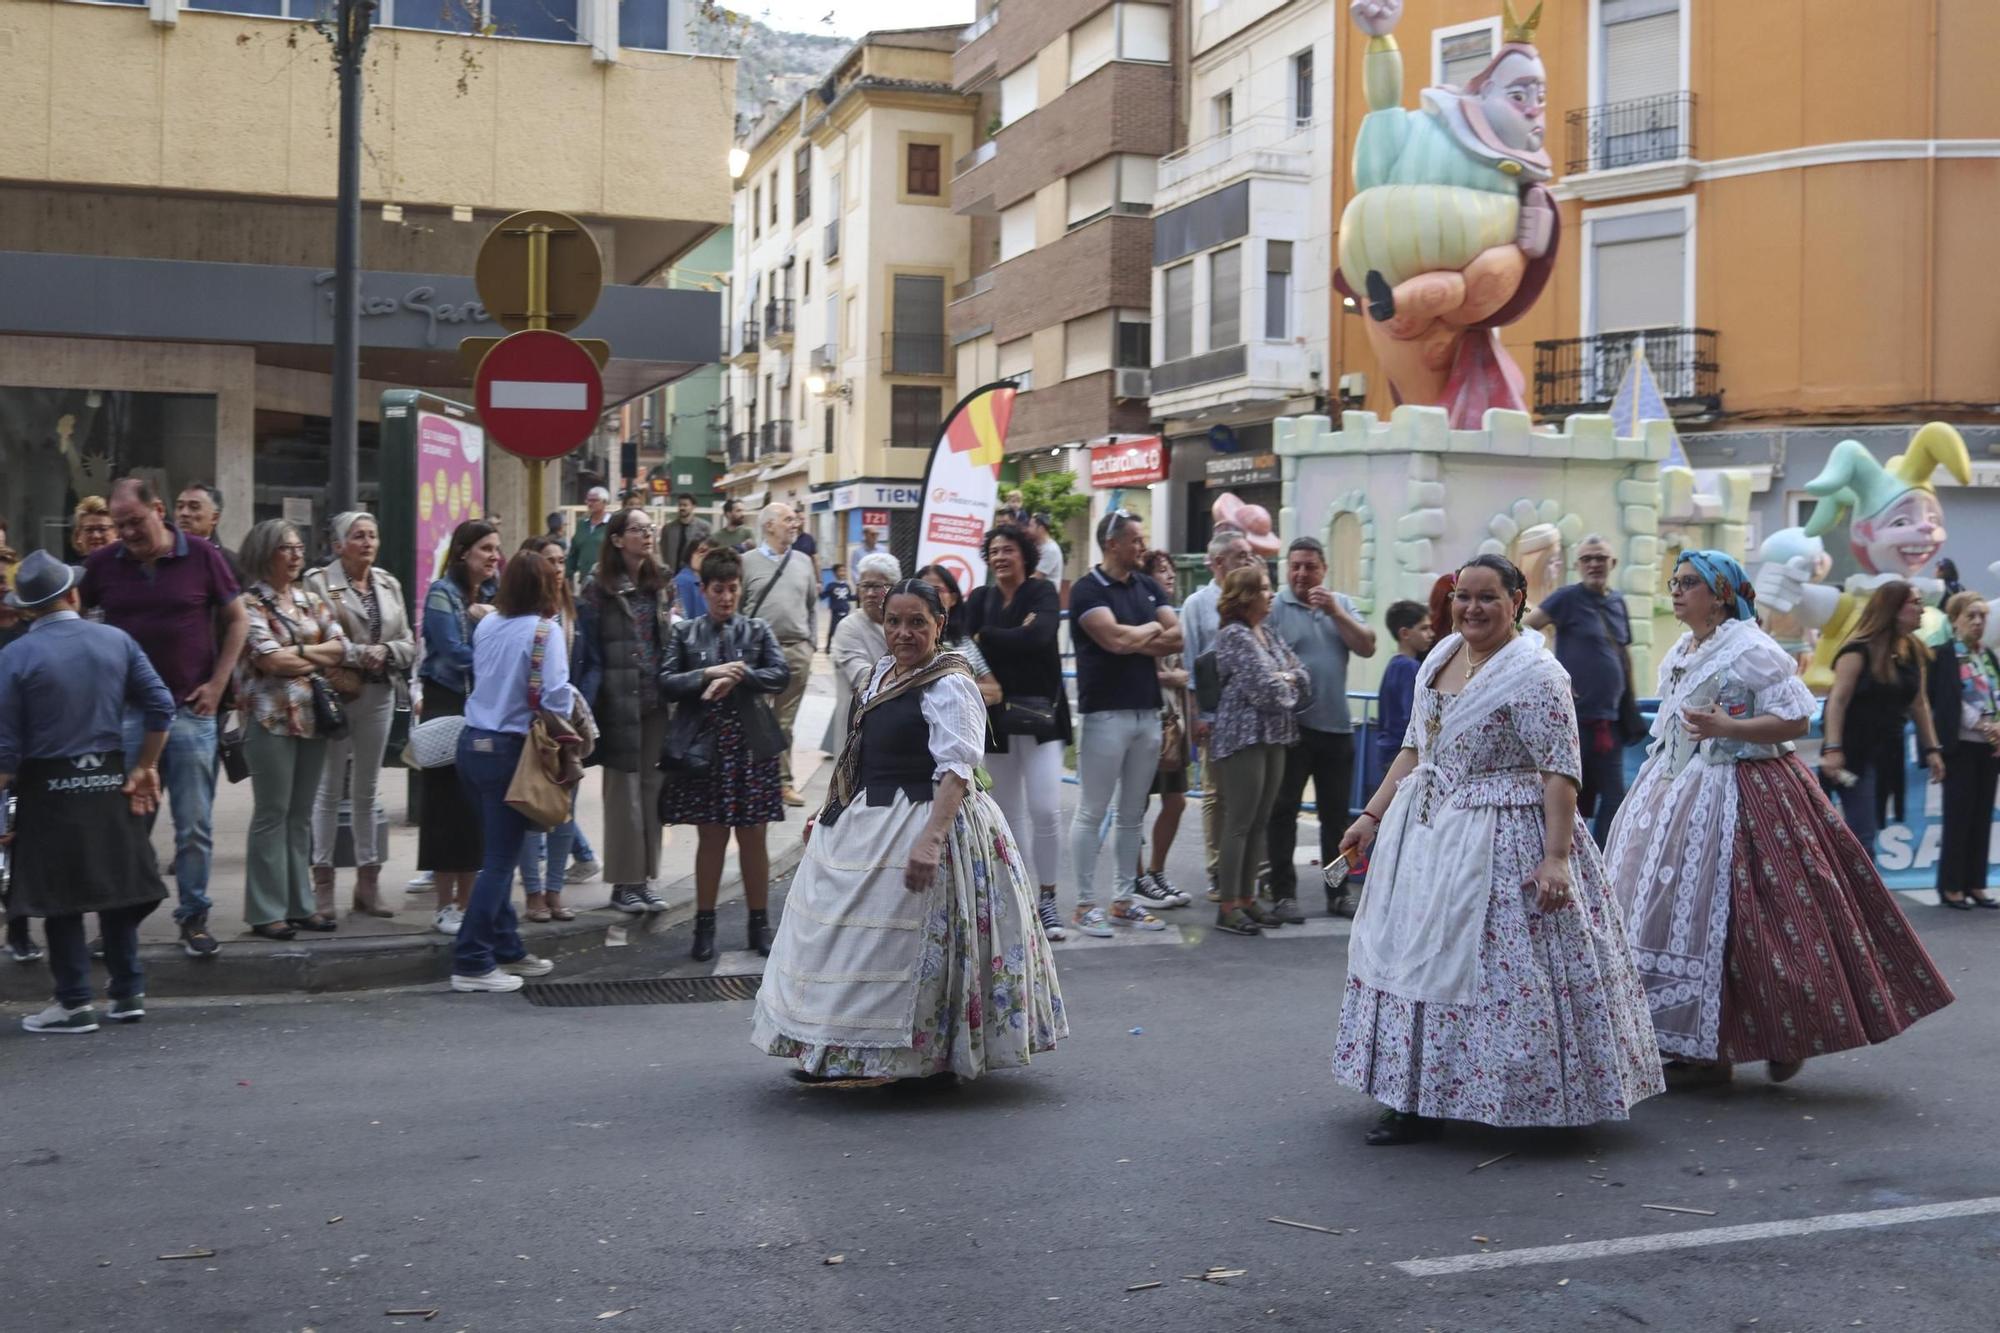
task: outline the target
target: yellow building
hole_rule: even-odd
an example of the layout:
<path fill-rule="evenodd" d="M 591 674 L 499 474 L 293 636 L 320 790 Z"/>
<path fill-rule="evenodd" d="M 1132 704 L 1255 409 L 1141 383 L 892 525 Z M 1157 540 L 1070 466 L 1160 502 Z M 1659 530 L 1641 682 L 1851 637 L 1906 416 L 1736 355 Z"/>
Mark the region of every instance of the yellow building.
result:
<path fill-rule="evenodd" d="M 951 288 L 966 276 L 970 225 L 949 207 L 950 165 L 972 147 L 974 100 L 953 90 L 951 70 L 962 27 L 872 32 L 856 43 L 822 84 L 767 117 L 739 144 L 730 307 L 729 470 L 716 484 L 750 508 L 781 499 L 807 509 L 827 567 L 859 540 L 863 525 L 878 527 L 907 566 L 914 557 L 922 475 L 941 419 L 954 403 L 954 359 L 944 317 Z"/>
<path fill-rule="evenodd" d="M 2000 44 L 2000 4 L 1977 0 L 1887 6 L 1851 0 L 1582 0 L 1547 5 L 1537 40 L 1550 73 L 1548 147 L 1556 169 L 1563 228 L 1552 277 L 1537 306 L 1502 336 L 1528 380 L 1531 405 L 1544 420 L 1607 408 L 1639 338 L 1695 464 L 1752 467 L 1758 483 L 1750 540 L 1799 521 L 1813 503 L 1803 490 L 1839 438 L 1859 437 L 1884 459 L 1901 450 L 1914 423 L 1939 417 L 1960 426 L 1975 457 L 1974 494 L 1943 494 L 1952 522 L 1951 554 L 1973 584 L 2000 546 L 2000 414 L 2000 290 L 1990 236 L 2000 205 L 2000 90 L 1990 67 Z M 1410 0 L 1398 31 L 1408 106 L 1420 87 L 1476 74 L 1499 41 L 1498 0 Z M 1335 177 L 1334 217 L 1352 196 L 1352 132 L 1366 110 L 1361 75 L 1364 41 L 1343 16 L 1340 27 L 1340 165 Z M 1334 297 L 1333 360 L 1343 374 L 1368 376 L 1362 405 L 1386 414 L 1392 402 L 1353 310 Z"/>
<path fill-rule="evenodd" d="M 255 519 L 280 513 L 325 518 L 337 106 L 330 50 L 302 0 L 221 0 L 214 6 L 0 0 L 0 345 L 0 508 L 18 545 L 63 545 L 69 506 L 112 474 L 142 474 L 171 491 L 198 479 L 218 483 L 226 498 L 224 538 L 237 539 Z M 640 286 L 728 217 L 727 157 L 735 62 L 683 53 L 667 0 L 451 0 L 389 0 L 366 57 L 362 178 L 362 500 L 373 502 L 375 423 L 382 389 L 405 387 L 469 396 L 455 347 L 462 336 L 500 333 L 478 302 L 468 275 L 490 224 L 524 207 L 565 210 L 586 221 L 602 249 L 609 288 L 582 333 L 612 340 L 605 401 L 615 404 L 713 359 L 720 306 L 715 295 Z M 510 536 L 540 529 L 539 517 L 520 514 L 519 469 L 495 469 L 487 504 L 509 518 Z M 289 6 L 298 19 L 221 11 Z"/>

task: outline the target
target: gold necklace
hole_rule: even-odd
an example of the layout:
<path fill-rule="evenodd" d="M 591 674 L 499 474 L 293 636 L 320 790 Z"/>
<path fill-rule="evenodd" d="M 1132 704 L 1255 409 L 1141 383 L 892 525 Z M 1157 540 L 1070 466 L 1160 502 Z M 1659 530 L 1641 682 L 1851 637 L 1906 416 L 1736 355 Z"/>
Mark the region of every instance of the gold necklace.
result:
<path fill-rule="evenodd" d="M 1476 660 L 1474 651 L 1468 643 L 1466 647 L 1466 655 L 1467 667 L 1466 679 L 1468 684 L 1489 661 L 1506 647 L 1504 643 L 1500 647 L 1493 650 Z"/>

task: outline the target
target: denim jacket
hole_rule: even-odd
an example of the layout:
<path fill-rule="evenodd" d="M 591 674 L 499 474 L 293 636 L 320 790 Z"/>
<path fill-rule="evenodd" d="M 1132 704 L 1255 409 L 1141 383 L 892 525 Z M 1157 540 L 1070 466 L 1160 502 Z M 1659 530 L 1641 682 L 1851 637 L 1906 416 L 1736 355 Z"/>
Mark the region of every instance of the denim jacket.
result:
<path fill-rule="evenodd" d="M 422 630 L 422 658 L 418 677 L 461 694 L 469 695 L 472 688 L 473 624 L 464 592 L 453 578 L 440 578 L 431 584 L 425 600 Z M 488 603 L 497 593 L 497 584 L 490 580 L 479 589 L 479 601 Z"/>

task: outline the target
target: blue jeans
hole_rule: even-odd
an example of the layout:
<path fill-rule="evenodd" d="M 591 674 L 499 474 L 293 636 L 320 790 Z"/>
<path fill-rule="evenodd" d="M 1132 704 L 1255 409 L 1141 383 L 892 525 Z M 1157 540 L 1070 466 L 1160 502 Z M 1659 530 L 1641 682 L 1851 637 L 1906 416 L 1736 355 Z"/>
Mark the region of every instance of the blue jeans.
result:
<path fill-rule="evenodd" d="M 1856 775 L 1857 781 L 1850 787 L 1836 788 L 1837 798 L 1844 821 L 1872 860 L 1877 854 L 1876 840 L 1881 830 L 1877 814 L 1877 794 L 1878 774 L 1872 767 Z M 1923 793 L 1920 789 L 1914 799 L 1923 800 Z"/>
<path fill-rule="evenodd" d="M 174 876 L 179 897 L 173 917 L 179 924 L 208 914 L 212 906 L 208 893 L 211 862 L 213 806 L 218 763 L 216 718 L 198 716 L 183 706 L 176 711 L 160 761 L 160 778 L 175 830 Z M 123 725 L 123 745 L 128 766 L 136 763 L 143 747 L 144 720 L 142 712 L 127 711 Z M 148 817 L 149 834 L 158 814 Z"/>
<path fill-rule="evenodd" d="M 70 1010 L 89 1004 L 93 997 L 90 957 L 86 940 L 87 931 L 82 913 L 48 917 L 45 922 L 48 957 L 54 981 L 54 999 Z M 144 974 L 138 951 L 138 926 L 158 904 L 145 903 L 97 913 L 105 951 L 105 961 L 110 975 L 109 994 L 115 999 L 131 999 L 144 993 Z"/>
<path fill-rule="evenodd" d="M 595 863 L 599 859 L 595 850 L 576 821 L 572 819 L 566 827 L 573 829 L 573 844 L 571 850 L 571 859 L 580 863 Z"/>
<path fill-rule="evenodd" d="M 507 805 L 505 798 L 526 740 L 525 734 L 491 732 L 467 726 L 462 732 L 457 754 L 457 769 L 466 798 L 480 810 L 483 841 L 482 861 L 455 944 L 453 970 L 456 975 L 477 977 L 493 970 L 497 963 L 516 961 L 526 955 L 512 901 L 512 882 L 529 826 L 524 816 Z"/>
<path fill-rule="evenodd" d="M 562 892 L 573 843 L 581 836 L 576 821 L 572 819 L 546 833 L 529 829 L 524 838 L 518 867 L 525 893 Z M 543 866 L 546 857 L 546 874 Z"/>

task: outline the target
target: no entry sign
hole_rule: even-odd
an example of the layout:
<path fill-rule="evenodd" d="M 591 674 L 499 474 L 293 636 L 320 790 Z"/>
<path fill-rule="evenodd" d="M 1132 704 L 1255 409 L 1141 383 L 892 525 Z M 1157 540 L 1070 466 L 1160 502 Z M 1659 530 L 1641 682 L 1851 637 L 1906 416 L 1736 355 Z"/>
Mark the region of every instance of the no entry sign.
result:
<path fill-rule="evenodd" d="M 587 439 L 598 424 L 604 402 L 599 368 L 589 352 L 565 334 L 546 330 L 524 330 L 500 340 L 482 358 L 475 380 L 475 401 L 483 427 L 500 447 L 523 458 L 546 460 L 562 457 Z"/>

